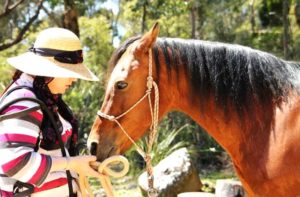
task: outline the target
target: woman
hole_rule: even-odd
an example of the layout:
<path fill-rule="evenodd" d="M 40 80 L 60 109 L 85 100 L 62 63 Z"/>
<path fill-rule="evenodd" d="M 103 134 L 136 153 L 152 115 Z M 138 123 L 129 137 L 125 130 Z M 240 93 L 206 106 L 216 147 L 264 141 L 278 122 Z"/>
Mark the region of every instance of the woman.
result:
<path fill-rule="evenodd" d="M 76 156 L 75 148 L 77 135 L 77 122 L 68 106 L 62 100 L 61 96 L 78 78 L 93 81 L 99 80 L 88 68 L 83 65 L 82 50 L 79 38 L 75 34 L 68 30 L 60 28 L 50 28 L 40 32 L 34 44 L 30 51 L 13 58 L 8 58 L 8 63 L 16 69 L 12 82 L 5 90 L 0 101 L 0 108 L 9 102 L 17 98 L 30 97 L 39 99 L 45 103 L 53 116 L 58 128 L 59 136 L 57 136 L 49 118 L 43 110 L 37 109 L 23 115 L 2 120 L 0 124 L 0 193 L 5 197 L 16 195 L 29 195 L 23 192 L 29 192 L 31 196 L 69 196 L 69 191 L 71 196 L 80 196 L 80 192 L 76 183 L 77 174 L 84 174 L 88 176 L 98 177 L 100 174 L 90 167 L 89 163 L 97 159 L 93 156 Z M 1 115 L 17 113 L 23 110 L 32 109 L 39 104 L 29 101 L 20 101 L 11 105 L 3 111 Z M 61 137 L 67 153 L 67 157 L 63 157 L 59 145 L 59 137 Z M 71 174 L 68 180 L 67 171 L 69 170 Z"/>

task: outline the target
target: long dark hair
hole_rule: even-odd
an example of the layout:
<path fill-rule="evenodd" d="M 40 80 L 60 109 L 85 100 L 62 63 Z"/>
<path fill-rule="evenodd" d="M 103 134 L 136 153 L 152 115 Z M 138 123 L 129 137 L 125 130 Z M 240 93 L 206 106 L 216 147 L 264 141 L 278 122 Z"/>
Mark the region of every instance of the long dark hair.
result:
<path fill-rule="evenodd" d="M 61 94 L 52 94 L 48 87 L 48 83 L 49 83 L 54 79 L 50 77 L 35 76 L 33 83 L 33 90 L 37 98 L 44 102 L 52 113 L 59 129 L 59 133 L 61 134 L 63 130 L 61 122 L 59 118 L 58 113 L 66 120 L 71 124 L 72 128 L 72 135 L 70 140 L 66 144 L 66 146 L 69 150 L 69 154 L 72 156 L 77 155 L 76 146 L 78 134 L 78 121 L 75 117 L 72 111 L 69 107 L 63 100 Z M 47 116 L 44 116 L 42 121 L 41 130 L 43 137 L 41 141 L 40 147 L 48 150 L 59 149 L 58 138 Z M 21 76 L 22 72 L 17 70 L 13 76 L 13 82 L 17 80 Z"/>

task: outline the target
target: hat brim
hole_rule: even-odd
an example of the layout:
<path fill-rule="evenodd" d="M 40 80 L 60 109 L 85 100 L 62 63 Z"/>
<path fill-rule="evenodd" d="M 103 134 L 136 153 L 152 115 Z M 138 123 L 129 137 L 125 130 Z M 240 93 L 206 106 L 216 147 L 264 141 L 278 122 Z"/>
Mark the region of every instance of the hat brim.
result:
<path fill-rule="evenodd" d="M 56 60 L 52 57 L 46 57 L 37 55 L 31 52 L 27 52 L 18 56 L 7 59 L 8 63 L 15 68 L 25 73 L 37 76 L 55 77 L 60 78 L 77 78 L 92 81 L 99 81 L 98 77 L 93 74 L 84 64 L 80 63 L 76 64 L 72 64 L 62 63 Z"/>

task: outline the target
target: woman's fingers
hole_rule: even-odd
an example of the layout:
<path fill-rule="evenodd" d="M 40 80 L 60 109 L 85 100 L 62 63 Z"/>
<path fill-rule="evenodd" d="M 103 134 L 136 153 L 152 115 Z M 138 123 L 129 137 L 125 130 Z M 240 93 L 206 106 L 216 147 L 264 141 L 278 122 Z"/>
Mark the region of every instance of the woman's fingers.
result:
<path fill-rule="evenodd" d="M 83 156 L 79 156 L 82 157 L 86 160 L 90 162 L 98 160 L 97 159 L 97 157 L 92 155 L 87 155 Z"/>
<path fill-rule="evenodd" d="M 103 176 L 103 175 L 92 167 L 92 163 L 95 163 L 96 159 L 97 160 L 96 156 L 88 155 L 83 155 L 85 156 L 80 156 L 72 157 L 68 158 L 68 168 L 76 172 L 80 175 L 94 177 L 98 177 Z"/>
<path fill-rule="evenodd" d="M 102 174 L 90 167 L 89 167 L 88 171 L 86 175 L 88 176 L 95 177 L 100 177 Z"/>

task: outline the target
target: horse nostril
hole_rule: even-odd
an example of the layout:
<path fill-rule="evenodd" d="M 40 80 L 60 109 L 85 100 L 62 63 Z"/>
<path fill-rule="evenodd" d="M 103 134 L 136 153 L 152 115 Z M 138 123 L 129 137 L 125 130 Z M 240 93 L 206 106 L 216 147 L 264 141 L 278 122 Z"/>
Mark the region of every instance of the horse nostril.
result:
<path fill-rule="evenodd" d="M 91 156 L 92 155 L 96 155 L 97 151 L 97 145 L 99 145 L 95 142 L 92 142 L 91 144 L 90 151 Z"/>

